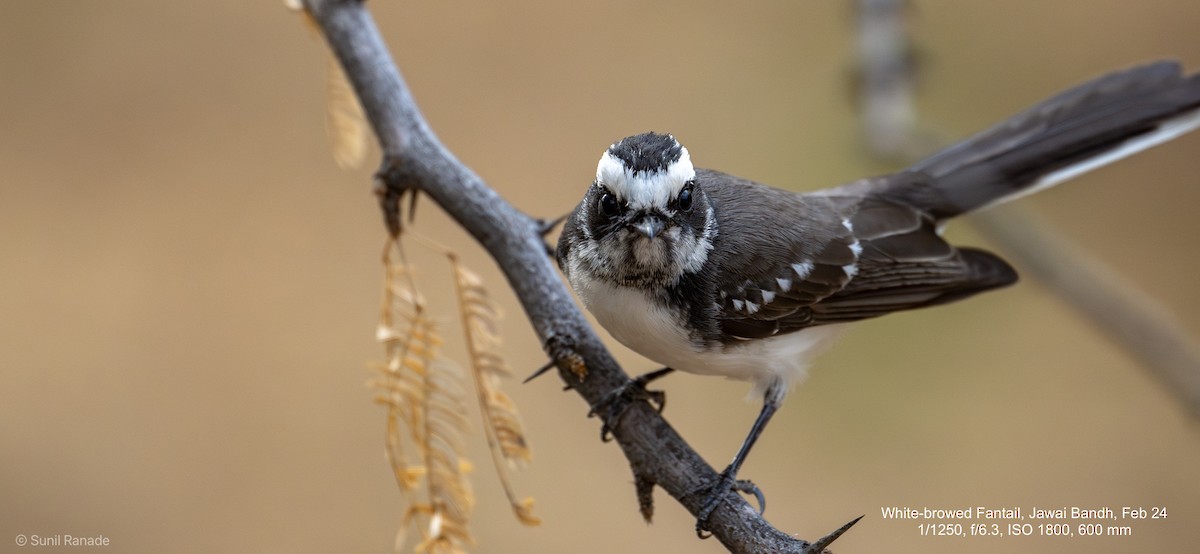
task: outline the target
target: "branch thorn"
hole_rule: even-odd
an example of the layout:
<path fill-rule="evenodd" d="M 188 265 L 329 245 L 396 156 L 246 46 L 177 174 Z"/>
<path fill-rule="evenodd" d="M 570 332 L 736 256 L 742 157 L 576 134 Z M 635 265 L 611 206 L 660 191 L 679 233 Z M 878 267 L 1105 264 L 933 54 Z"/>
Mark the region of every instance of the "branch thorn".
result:
<path fill-rule="evenodd" d="M 526 384 L 549 371 L 551 369 L 555 367 L 555 362 L 552 360 L 542 366 L 522 381 L 522 384 Z"/>
<path fill-rule="evenodd" d="M 865 516 L 865 514 L 852 520 L 825 536 L 810 545 L 804 550 L 805 554 L 822 554 L 828 546 L 847 531 Z"/>

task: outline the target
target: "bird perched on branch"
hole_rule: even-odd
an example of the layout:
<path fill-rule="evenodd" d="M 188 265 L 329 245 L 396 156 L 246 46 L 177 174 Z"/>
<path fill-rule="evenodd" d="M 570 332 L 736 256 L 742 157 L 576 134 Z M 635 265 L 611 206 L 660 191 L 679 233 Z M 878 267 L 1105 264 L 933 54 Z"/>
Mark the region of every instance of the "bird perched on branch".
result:
<path fill-rule="evenodd" d="M 762 494 L 736 477 L 745 457 L 793 385 L 803 378 L 812 361 L 848 323 L 893 312 L 948 303 L 1016 282 L 1016 272 L 1000 257 L 980 249 L 955 247 L 944 240 L 940 230 L 950 218 L 1036 192 L 1200 127 L 1200 75 L 1185 76 L 1176 63 L 1160 62 L 1110 74 L 1067 91 L 903 171 L 802 195 L 694 166 L 689 151 L 670 135 L 648 133 L 627 137 L 607 147 L 582 202 L 568 218 L 556 250 L 557 261 L 584 305 L 616 340 L 667 368 L 752 382 L 764 405 L 733 461 L 705 491 L 706 500 L 698 515 L 697 531 L 703 533 L 709 515 L 733 488 Z M 642 378 L 616 393 L 625 394 L 646 384 Z"/>

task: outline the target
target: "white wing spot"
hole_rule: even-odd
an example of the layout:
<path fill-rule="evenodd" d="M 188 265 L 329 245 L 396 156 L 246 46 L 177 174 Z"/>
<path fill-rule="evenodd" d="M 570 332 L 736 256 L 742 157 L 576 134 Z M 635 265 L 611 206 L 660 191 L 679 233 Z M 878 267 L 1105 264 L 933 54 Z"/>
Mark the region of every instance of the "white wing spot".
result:
<path fill-rule="evenodd" d="M 849 277 L 853 277 L 857 274 L 858 270 L 857 265 L 853 264 L 842 266 L 843 272 Z"/>
<path fill-rule="evenodd" d="M 743 305 L 745 304 L 742 300 L 738 299 L 733 299 L 733 303 L 735 310 L 739 311 L 743 310 L 745 306 Z"/>
<path fill-rule="evenodd" d="M 814 267 L 811 262 L 806 261 L 798 264 L 792 264 L 792 268 L 800 280 L 806 279 L 813 269 Z"/>
<path fill-rule="evenodd" d="M 849 248 L 857 259 L 862 254 L 863 249 L 859 241 L 855 240 L 852 244 L 849 245 Z"/>
<path fill-rule="evenodd" d="M 761 291 L 763 303 L 765 305 L 771 303 L 775 297 L 775 293 L 771 291 Z"/>
<path fill-rule="evenodd" d="M 849 219 L 845 217 L 842 221 L 842 224 L 848 231 L 853 232 L 853 226 Z"/>
<path fill-rule="evenodd" d="M 746 310 L 747 314 L 752 314 L 756 313 L 759 309 L 759 305 L 749 301 L 745 301 Z"/>
<path fill-rule="evenodd" d="M 782 278 L 777 278 L 776 281 L 778 286 L 780 290 L 785 292 L 790 291 L 792 283 L 792 279 Z"/>
<path fill-rule="evenodd" d="M 728 296 L 727 292 L 723 291 L 720 291 L 719 293 L 720 299 L 725 300 Z"/>

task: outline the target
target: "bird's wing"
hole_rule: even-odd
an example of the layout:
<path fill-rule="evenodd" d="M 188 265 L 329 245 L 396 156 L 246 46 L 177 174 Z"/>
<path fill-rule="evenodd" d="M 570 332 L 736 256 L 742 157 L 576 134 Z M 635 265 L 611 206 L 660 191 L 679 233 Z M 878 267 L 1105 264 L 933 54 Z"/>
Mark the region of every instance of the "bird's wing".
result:
<path fill-rule="evenodd" d="M 937 234 L 933 218 L 912 206 L 873 196 L 801 195 L 768 188 L 747 196 L 745 187 L 765 186 L 723 175 L 722 186 L 706 189 L 723 225 L 718 232 L 719 248 L 714 248 L 717 317 L 723 340 L 730 342 L 789 333 L 814 325 L 853 321 L 897 311 L 945 303 L 1016 281 L 1016 273 L 1003 261 L 987 252 L 952 247 Z M 745 197 L 764 198 L 766 206 L 746 206 Z M 729 202 L 740 193 L 743 201 Z"/>

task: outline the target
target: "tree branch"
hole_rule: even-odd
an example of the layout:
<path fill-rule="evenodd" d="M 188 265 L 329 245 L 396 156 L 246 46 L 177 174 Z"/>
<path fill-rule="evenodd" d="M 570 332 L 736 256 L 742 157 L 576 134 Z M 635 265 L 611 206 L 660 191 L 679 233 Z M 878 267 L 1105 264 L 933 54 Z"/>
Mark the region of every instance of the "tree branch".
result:
<path fill-rule="evenodd" d="M 1025 208 L 1009 204 L 993 210 L 972 214 L 968 220 L 987 238 L 1003 247 L 1005 254 L 1123 348 L 1195 418 L 1200 419 L 1200 345 L 1162 303 L 1122 278 L 1119 273 L 1079 248 Z M 935 151 L 931 134 L 920 130 L 911 90 L 919 70 L 906 53 L 913 51 L 906 21 L 911 5 L 903 0 L 859 0 L 857 29 L 862 86 L 859 101 L 868 154 L 881 162 L 910 164 Z"/>
<path fill-rule="evenodd" d="M 1087 253 L 1062 235 L 1052 232 L 1042 220 L 1027 210 L 1005 205 L 976 215 L 970 218 L 974 226 L 1016 260 L 1036 278 L 1132 355 L 1149 374 L 1195 418 L 1200 419 L 1200 348 L 1184 327 L 1162 303 L 1125 278 L 1118 272 Z"/>
<path fill-rule="evenodd" d="M 589 326 L 546 255 L 539 222 L 511 206 L 441 144 L 419 112 L 372 19 L 360 0 L 306 0 L 306 9 L 313 16 L 353 86 L 384 153 L 376 185 L 391 232 L 399 231 L 398 207 L 401 197 L 423 193 L 435 201 L 485 248 L 500 267 L 562 378 L 592 406 L 609 392 L 629 380 Z M 639 498 L 652 483 L 661 487 L 695 515 L 705 500 L 706 485 L 716 482 L 717 474 L 646 402 L 633 402 L 611 431 L 627 458 L 639 484 Z M 732 552 L 807 552 L 810 545 L 772 527 L 742 498 L 732 491 L 708 520 L 713 535 Z"/>

